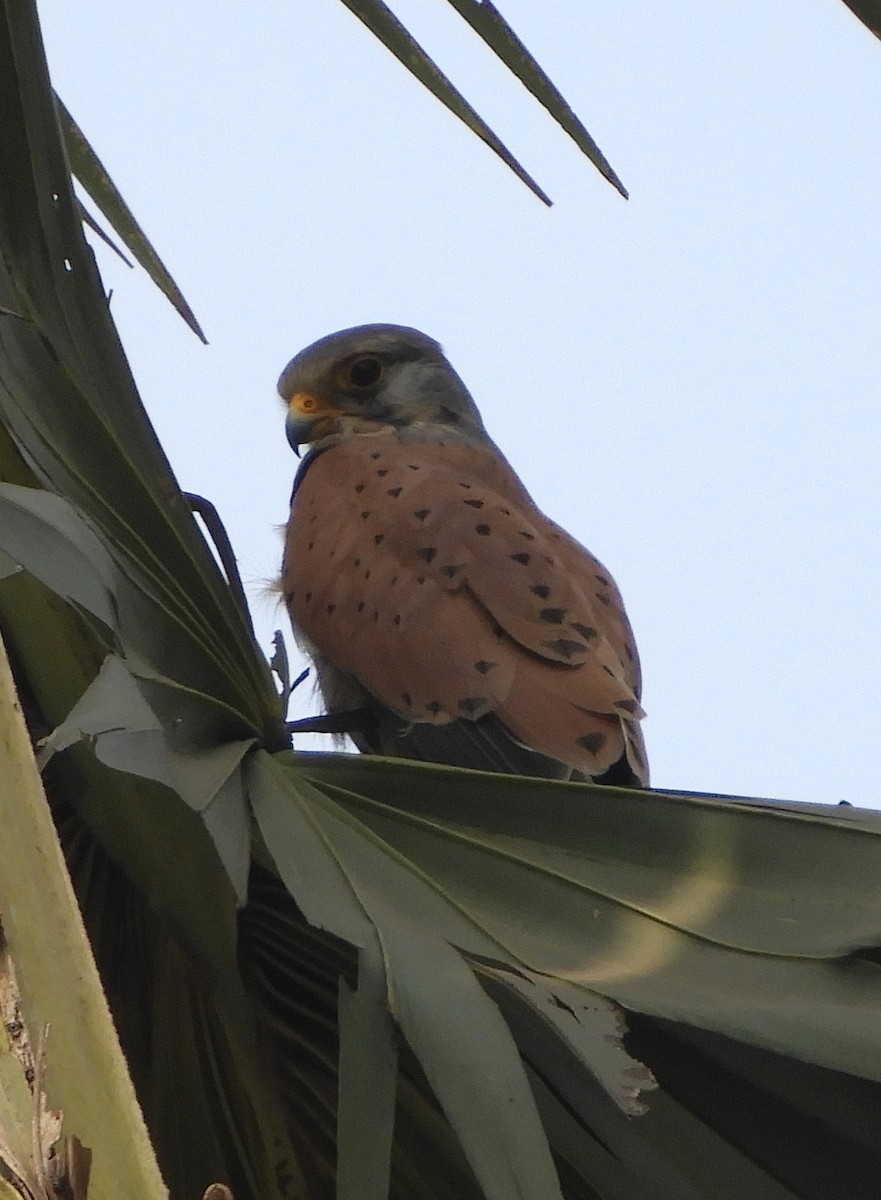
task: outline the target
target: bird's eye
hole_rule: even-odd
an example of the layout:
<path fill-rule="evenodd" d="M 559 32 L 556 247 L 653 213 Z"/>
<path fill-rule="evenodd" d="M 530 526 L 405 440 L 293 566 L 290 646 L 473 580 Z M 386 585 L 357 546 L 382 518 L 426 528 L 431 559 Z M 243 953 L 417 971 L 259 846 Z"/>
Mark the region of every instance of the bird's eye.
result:
<path fill-rule="evenodd" d="M 383 369 L 382 364 L 376 357 L 362 357 L 353 362 L 350 367 L 348 374 L 350 383 L 359 388 L 364 388 L 374 385 L 380 379 Z"/>

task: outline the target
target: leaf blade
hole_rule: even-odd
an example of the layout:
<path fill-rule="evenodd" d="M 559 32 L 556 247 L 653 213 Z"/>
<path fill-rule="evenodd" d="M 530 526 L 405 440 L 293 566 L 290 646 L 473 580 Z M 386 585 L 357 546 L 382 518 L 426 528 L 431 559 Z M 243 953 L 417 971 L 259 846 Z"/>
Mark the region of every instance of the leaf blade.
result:
<path fill-rule="evenodd" d="M 0 815 L 6 847 L 17 846 L 22 852 L 0 854 L 0 894 L 3 900 L 4 927 L 21 985 L 23 1011 L 33 1031 L 51 1026 L 53 1033 L 49 1056 L 52 1069 L 50 1095 L 52 1103 L 62 1108 L 83 1143 L 93 1149 L 94 1194 L 135 1194 L 162 1200 L 166 1194 L 114 1029 L 48 807 L 36 769 L 5 653 L 0 643 L 0 753 L 8 779 L 0 791 Z M 115 1103 L 107 1104 L 108 1095 L 115 1097 Z"/>
<path fill-rule="evenodd" d="M 368 962 L 368 952 L 363 949 L 359 956 L 358 989 L 352 990 L 340 976 L 338 1008 L 340 1041 L 339 1048 L 339 1089 L 337 1143 L 337 1200 L 387 1200 L 390 1182 L 397 1072 L 397 1058 L 390 1015 L 384 1003 L 385 979 L 381 964 Z"/>
<path fill-rule="evenodd" d="M 342 0 L 342 2 L 401 63 L 420 82 L 451 112 L 498 156 L 513 172 L 544 204 L 551 206 L 551 200 L 476 111 L 437 66 L 382 0 Z"/>
<path fill-rule="evenodd" d="M 606 180 L 612 184 L 625 200 L 629 198 L 628 192 L 595 141 L 574 111 L 537 61 L 490 0 L 446 0 L 460 15 L 540 103 Z"/>
<path fill-rule="evenodd" d="M 253 758 L 249 776 L 255 785 L 250 799 L 267 846 L 289 888 L 313 925 L 381 947 L 386 979 L 388 1007 L 419 1060 L 489 1200 L 561 1200 L 558 1180 L 520 1059 L 508 1027 L 458 951 L 437 928 L 403 899 L 418 894 L 418 884 L 370 837 L 303 779 L 285 754 L 272 759 L 258 752 Z M 479 1114 L 492 1111 L 498 1119 L 486 1126 Z M 434 896 L 429 903 L 439 912 L 444 901 Z M 447 920 L 468 932 L 452 912 Z M 468 1012 L 467 1034 L 463 1032 L 461 1015 Z"/>
<path fill-rule="evenodd" d="M 207 340 L 198 321 L 179 288 L 158 255 L 79 126 L 57 93 L 55 99 L 65 145 L 72 172 L 136 260 L 202 343 L 207 345 Z"/>
<path fill-rule="evenodd" d="M 875 36 L 881 39 L 881 3 L 877 0 L 843 0 L 846 5 Z"/>
<path fill-rule="evenodd" d="M 310 756 L 303 772 L 439 889 L 474 930 L 499 947 L 495 956 L 594 990 L 629 1009 L 689 1024 L 864 1078 L 881 1079 L 881 966 L 850 954 L 853 948 L 881 942 L 871 937 L 881 902 L 881 818 L 863 813 L 864 829 L 857 831 L 833 809 L 823 817 L 754 804 L 742 807 L 711 798 L 596 788 L 375 760 L 363 765 L 358 792 L 338 787 L 350 769 L 343 756 L 328 756 L 321 765 Z M 757 883 L 741 889 L 736 876 L 726 878 L 720 891 L 714 860 L 684 858 L 682 889 L 664 885 L 651 902 L 637 890 L 628 900 L 591 885 L 589 873 L 605 830 L 617 828 L 615 845 L 638 854 L 658 854 L 652 823 L 642 837 L 627 804 L 675 815 L 686 832 L 694 813 L 744 822 L 750 834 L 747 846 L 780 845 L 780 859 L 798 867 L 800 841 L 789 834 L 810 829 L 845 839 L 829 884 L 842 897 L 852 877 L 861 896 L 856 904 L 837 903 L 833 942 L 825 933 L 811 954 L 803 942 L 796 953 L 784 953 L 767 942 L 778 911 L 786 924 L 792 907 L 786 878 L 781 887 L 763 894 Z M 729 912 L 750 931 L 751 944 L 729 945 L 695 922 Z M 853 836 L 865 840 L 865 856 L 854 872 L 851 851 Z M 773 879 L 774 861 L 766 858 L 762 879 Z M 589 874 L 581 879 L 569 865 L 573 861 Z M 775 835 L 769 838 L 767 822 L 773 820 Z"/>
<path fill-rule="evenodd" d="M 0 116 L 5 134 L 0 142 L 0 175 L 11 183 L 0 191 L 0 308 L 21 318 L 0 315 L 0 416 L 40 482 L 63 495 L 85 516 L 141 599 L 138 635 L 155 668 L 198 690 L 215 692 L 237 716 L 240 731 L 263 732 L 278 745 L 285 744 L 268 668 L 254 652 L 253 637 L 197 527 L 138 398 L 78 216 L 38 31 L 27 24 L 24 8 L 13 12 L 0 52 Z M 214 729 L 215 738 L 230 719 L 227 714 Z"/>

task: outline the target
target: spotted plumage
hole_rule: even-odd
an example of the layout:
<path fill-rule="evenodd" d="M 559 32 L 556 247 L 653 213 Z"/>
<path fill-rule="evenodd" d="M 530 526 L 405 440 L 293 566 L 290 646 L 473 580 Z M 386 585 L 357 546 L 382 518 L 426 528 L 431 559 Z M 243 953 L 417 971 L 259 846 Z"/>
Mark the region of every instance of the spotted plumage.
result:
<path fill-rule="evenodd" d="M 602 777 L 615 782 L 648 784 L 648 772 L 639 724 L 640 665 L 618 589 L 600 563 L 540 511 L 488 435 L 472 399 L 435 342 L 414 330 L 393 326 L 367 326 L 330 336 L 299 354 L 284 371 L 278 387 L 289 407 L 288 430 L 292 444 L 312 444 L 295 482 L 283 567 L 283 591 L 298 638 L 315 661 L 327 711 L 367 708 L 374 724 L 354 735 L 363 750 L 493 769 L 562 777 Z"/>

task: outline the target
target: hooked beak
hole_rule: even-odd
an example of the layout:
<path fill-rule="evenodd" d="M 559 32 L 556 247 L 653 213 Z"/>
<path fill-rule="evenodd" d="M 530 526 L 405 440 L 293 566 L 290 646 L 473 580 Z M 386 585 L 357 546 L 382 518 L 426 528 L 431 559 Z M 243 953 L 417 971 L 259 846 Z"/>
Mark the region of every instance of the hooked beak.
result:
<path fill-rule="evenodd" d="M 341 414 L 339 410 L 328 404 L 312 393 L 295 393 L 289 402 L 285 425 L 287 439 L 296 454 L 300 457 L 300 446 L 333 431 L 333 424 Z"/>

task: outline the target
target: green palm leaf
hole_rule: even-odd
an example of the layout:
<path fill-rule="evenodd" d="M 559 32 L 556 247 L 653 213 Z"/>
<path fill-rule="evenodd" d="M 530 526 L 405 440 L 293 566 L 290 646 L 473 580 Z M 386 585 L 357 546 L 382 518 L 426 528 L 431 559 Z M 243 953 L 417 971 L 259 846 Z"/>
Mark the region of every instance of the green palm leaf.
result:
<path fill-rule="evenodd" d="M 148 239 L 80 128 L 61 99 L 56 95 L 55 99 L 71 172 L 94 202 L 134 256 L 160 290 L 169 300 L 182 318 L 204 344 L 207 340 L 195 316 L 180 290 Z M 103 237 L 103 233 L 84 211 L 84 219 Z"/>

